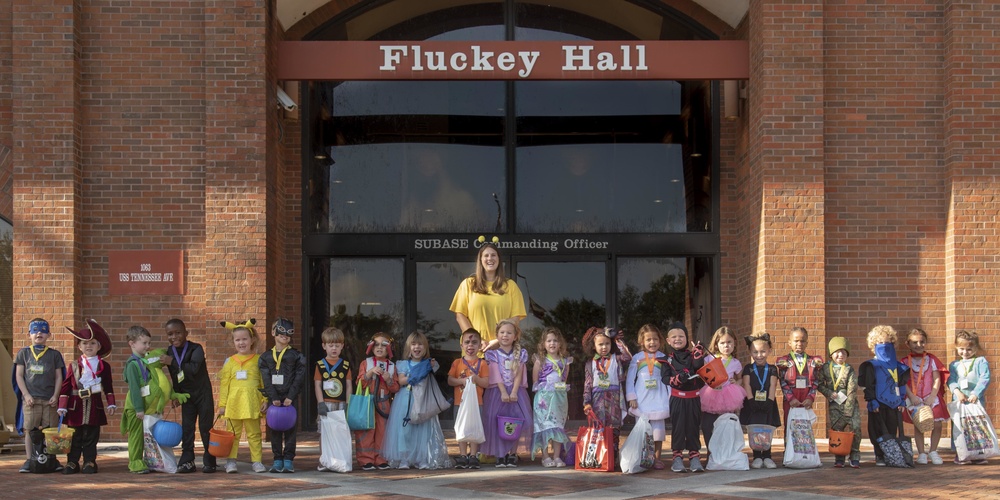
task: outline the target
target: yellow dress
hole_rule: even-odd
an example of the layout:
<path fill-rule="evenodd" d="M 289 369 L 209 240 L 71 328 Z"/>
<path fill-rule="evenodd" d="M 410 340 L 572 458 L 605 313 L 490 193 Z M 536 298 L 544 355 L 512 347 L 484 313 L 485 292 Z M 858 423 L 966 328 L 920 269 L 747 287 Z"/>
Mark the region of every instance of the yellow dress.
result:
<path fill-rule="evenodd" d="M 258 363 L 259 357 L 258 353 L 248 357 L 237 354 L 227 359 L 218 375 L 221 383 L 219 401 L 219 407 L 225 407 L 225 417 L 232 420 L 259 419 L 262 415 L 260 408 L 265 396 L 260 391 L 263 385 Z M 238 372 L 246 371 L 246 378 L 237 378 Z"/>

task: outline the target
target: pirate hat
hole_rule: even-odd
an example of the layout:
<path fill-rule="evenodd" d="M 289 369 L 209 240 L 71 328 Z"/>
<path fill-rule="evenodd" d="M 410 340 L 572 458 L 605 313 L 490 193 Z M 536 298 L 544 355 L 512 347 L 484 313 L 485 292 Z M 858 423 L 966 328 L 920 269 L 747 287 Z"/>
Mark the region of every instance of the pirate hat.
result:
<path fill-rule="evenodd" d="M 89 327 L 78 330 L 74 330 L 68 327 L 65 328 L 75 337 L 80 340 L 95 340 L 100 344 L 100 348 L 97 353 L 98 357 L 105 358 L 112 350 L 112 346 L 110 338 L 107 332 L 93 319 L 86 319 Z"/>

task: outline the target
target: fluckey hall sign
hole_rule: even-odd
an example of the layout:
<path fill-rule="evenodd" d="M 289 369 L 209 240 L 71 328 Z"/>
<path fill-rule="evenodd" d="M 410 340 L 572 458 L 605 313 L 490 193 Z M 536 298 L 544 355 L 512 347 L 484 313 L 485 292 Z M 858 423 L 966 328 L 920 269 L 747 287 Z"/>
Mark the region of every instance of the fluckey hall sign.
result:
<path fill-rule="evenodd" d="M 723 41 L 690 41 L 494 42 L 485 41 L 467 42 L 346 42 L 324 41 L 280 42 L 278 56 L 278 79 L 285 80 L 616 80 L 748 79 L 749 75 L 748 42 L 737 40 Z"/>

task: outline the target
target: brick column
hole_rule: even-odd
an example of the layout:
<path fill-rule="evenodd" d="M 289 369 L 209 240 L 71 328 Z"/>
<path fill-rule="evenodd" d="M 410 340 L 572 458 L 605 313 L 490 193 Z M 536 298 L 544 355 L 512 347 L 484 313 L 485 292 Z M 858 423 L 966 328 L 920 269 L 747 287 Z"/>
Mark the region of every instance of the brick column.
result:
<path fill-rule="evenodd" d="M 945 95 L 944 108 L 945 130 L 945 164 L 950 201 L 945 248 L 946 322 L 949 337 L 947 359 L 954 359 L 954 333 L 961 329 L 977 331 L 981 337 L 988 336 L 995 339 L 1000 327 L 1000 301 L 997 296 L 1000 285 L 1000 268 L 997 264 L 997 250 L 1000 246 L 1000 169 L 1000 117 L 995 104 L 1000 101 L 1000 82 L 996 79 L 1000 69 L 1000 56 L 996 49 L 1000 44 L 1000 12 L 993 3 L 976 0 L 947 0 L 945 4 Z M 991 384 L 987 397 L 987 411 L 995 415 L 1000 407 L 1000 384 Z M 995 364 L 1000 350 L 996 342 L 987 342 L 983 354 Z"/>
<path fill-rule="evenodd" d="M 79 269 L 81 221 L 80 111 L 77 96 L 81 72 L 76 56 L 79 49 L 79 27 L 75 2 L 71 0 L 13 0 L 12 15 L 13 43 L 12 58 L 13 62 L 12 107 L 14 199 L 14 224 L 18 231 L 14 243 L 14 350 L 27 344 L 27 323 L 38 315 L 49 320 L 55 335 L 50 345 L 64 353 L 72 354 L 73 342 L 62 326 L 76 324 L 81 312 L 80 274 Z"/>
<path fill-rule="evenodd" d="M 205 4 L 205 84 L 206 88 L 205 243 L 206 329 L 210 337 L 216 332 L 222 332 L 218 324 L 220 320 L 240 321 L 256 316 L 262 342 L 268 315 L 266 300 L 268 288 L 266 255 L 267 235 L 267 117 L 273 113 L 263 113 L 267 106 L 268 84 L 266 78 L 267 0 L 208 0 Z M 228 337 L 220 334 L 216 352 L 231 353 L 234 347 Z M 220 358 L 208 371 L 215 373 L 224 358 Z"/>
<path fill-rule="evenodd" d="M 797 324 L 810 330 L 810 353 L 822 354 L 825 335 L 823 125 L 823 2 L 819 0 L 795 2 L 761 0 L 751 2 L 749 108 L 747 172 L 756 191 L 747 202 L 756 209 L 744 221 L 760 227 L 756 234 L 746 234 L 750 238 L 756 237 L 757 253 L 754 273 L 754 295 L 753 330 L 768 330 L 777 336 L 776 352 L 784 349 L 789 329 Z"/>

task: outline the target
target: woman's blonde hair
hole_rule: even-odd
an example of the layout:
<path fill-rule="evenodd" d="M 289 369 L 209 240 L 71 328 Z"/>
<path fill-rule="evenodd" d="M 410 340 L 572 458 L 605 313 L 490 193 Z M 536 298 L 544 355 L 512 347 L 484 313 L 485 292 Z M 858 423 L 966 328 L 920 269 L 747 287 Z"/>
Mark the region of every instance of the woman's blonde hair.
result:
<path fill-rule="evenodd" d="M 430 358 L 430 350 L 429 341 L 425 334 L 419 331 L 413 331 L 407 338 L 403 350 L 403 359 L 410 359 L 410 345 L 415 342 L 422 344 L 424 348 L 424 355 L 420 360 Z"/>
<path fill-rule="evenodd" d="M 867 334 L 867 344 L 870 349 L 874 349 L 875 344 L 888 343 L 896 344 L 898 337 L 896 330 L 892 327 L 888 325 L 877 325 Z"/>

